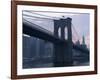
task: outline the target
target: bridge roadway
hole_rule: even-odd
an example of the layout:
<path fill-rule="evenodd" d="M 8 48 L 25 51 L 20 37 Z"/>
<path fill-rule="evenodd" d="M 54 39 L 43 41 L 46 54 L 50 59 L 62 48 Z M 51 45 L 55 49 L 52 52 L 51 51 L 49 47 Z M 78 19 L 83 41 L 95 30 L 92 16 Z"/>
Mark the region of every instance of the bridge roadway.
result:
<path fill-rule="evenodd" d="M 33 24 L 32 24 L 25 22 L 23 22 L 23 28 L 24 26 L 23 31 L 23 33 L 28 35 L 36 37 L 41 39 L 46 40 L 55 44 L 60 43 L 66 43 L 67 45 L 67 40 L 64 40 L 55 36 L 51 33 L 49 32 L 51 31 L 47 31 L 42 29 L 36 28 L 40 26 Z M 73 43 L 72 42 L 73 46 L 73 49 L 81 51 L 85 53 L 89 54 L 89 50 L 87 49 L 85 49 L 80 46 L 76 45 Z"/>

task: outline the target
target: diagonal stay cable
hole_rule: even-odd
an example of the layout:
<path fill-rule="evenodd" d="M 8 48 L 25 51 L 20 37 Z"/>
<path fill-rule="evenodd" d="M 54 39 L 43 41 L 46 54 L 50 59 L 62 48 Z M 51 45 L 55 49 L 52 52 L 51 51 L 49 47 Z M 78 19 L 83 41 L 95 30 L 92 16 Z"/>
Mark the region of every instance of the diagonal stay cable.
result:
<path fill-rule="evenodd" d="M 73 24 L 72 25 L 72 26 L 78 38 L 79 40 L 80 38 L 80 37 Z"/>
<path fill-rule="evenodd" d="M 42 27 L 34 23 L 32 23 L 31 21 L 29 21 L 23 18 L 23 20 L 32 25 L 36 25 L 34 27 L 37 28 L 46 32 L 49 33 L 50 35 L 53 35 L 53 33 L 51 31 L 47 30 L 48 29 L 42 28 Z M 36 27 L 35 27 L 36 26 Z"/>

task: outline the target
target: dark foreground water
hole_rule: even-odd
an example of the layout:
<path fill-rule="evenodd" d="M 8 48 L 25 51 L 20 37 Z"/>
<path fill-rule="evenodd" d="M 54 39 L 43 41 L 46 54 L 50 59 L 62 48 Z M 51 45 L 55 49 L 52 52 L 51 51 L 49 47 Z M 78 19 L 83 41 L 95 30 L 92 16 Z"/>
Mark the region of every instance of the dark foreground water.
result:
<path fill-rule="evenodd" d="M 48 57 L 44 58 L 37 58 L 33 59 L 35 58 L 27 59 L 23 59 L 23 66 L 24 70 L 26 68 L 46 68 L 53 67 L 54 66 L 53 61 L 53 59 Z M 73 66 L 88 66 L 89 64 L 89 62 L 84 62 L 74 61 Z M 62 67 L 63 67 L 63 66 L 62 65 Z"/>

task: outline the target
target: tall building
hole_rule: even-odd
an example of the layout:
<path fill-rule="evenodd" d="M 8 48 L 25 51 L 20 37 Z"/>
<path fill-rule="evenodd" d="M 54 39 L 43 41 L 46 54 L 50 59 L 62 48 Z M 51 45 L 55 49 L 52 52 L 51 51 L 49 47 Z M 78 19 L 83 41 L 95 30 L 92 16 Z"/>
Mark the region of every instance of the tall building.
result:
<path fill-rule="evenodd" d="M 80 46 L 80 42 L 79 39 L 76 43 L 76 45 Z"/>
<path fill-rule="evenodd" d="M 82 39 L 82 43 L 81 45 L 83 48 L 87 48 L 87 46 L 85 42 L 85 37 L 83 35 Z"/>
<path fill-rule="evenodd" d="M 81 45 L 79 39 L 78 42 L 77 40 L 75 44 L 78 46 L 81 46 L 83 48 L 87 48 L 87 46 L 85 42 L 85 37 L 83 35 L 82 40 L 82 41 Z"/>

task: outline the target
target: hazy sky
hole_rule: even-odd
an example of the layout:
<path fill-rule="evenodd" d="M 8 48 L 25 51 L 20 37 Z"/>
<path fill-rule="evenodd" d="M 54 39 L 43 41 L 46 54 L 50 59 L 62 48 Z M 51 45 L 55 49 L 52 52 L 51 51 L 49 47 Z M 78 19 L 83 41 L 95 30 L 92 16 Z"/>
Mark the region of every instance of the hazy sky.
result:
<path fill-rule="evenodd" d="M 87 14 L 85 13 L 81 14 L 83 13 L 68 13 L 70 12 L 66 13 L 68 12 L 64 13 L 59 13 L 55 12 L 57 13 L 53 12 L 41 12 L 27 11 L 23 11 L 23 17 L 24 19 L 36 24 L 52 32 L 53 32 L 54 28 L 54 24 L 53 21 L 54 19 L 58 19 L 62 18 L 63 15 L 65 19 L 66 18 L 68 17 L 72 18 L 72 23 L 73 25 L 71 26 L 75 28 L 75 29 L 74 31 L 72 27 L 72 32 L 72 33 L 74 41 L 78 40 L 79 38 L 80 42 L 81 42 L 83 34 L 85 37 L 86 43 L 88 46 L 89 48 L 89 39 L 90 33 L 89 35 L 90 31 L 89 30 L 90 26 L 90 22 L 89 18 L 90 20 L 90 16 L 87 12 Z M 67 35 L 67 32 L 66 33 Z"/>

